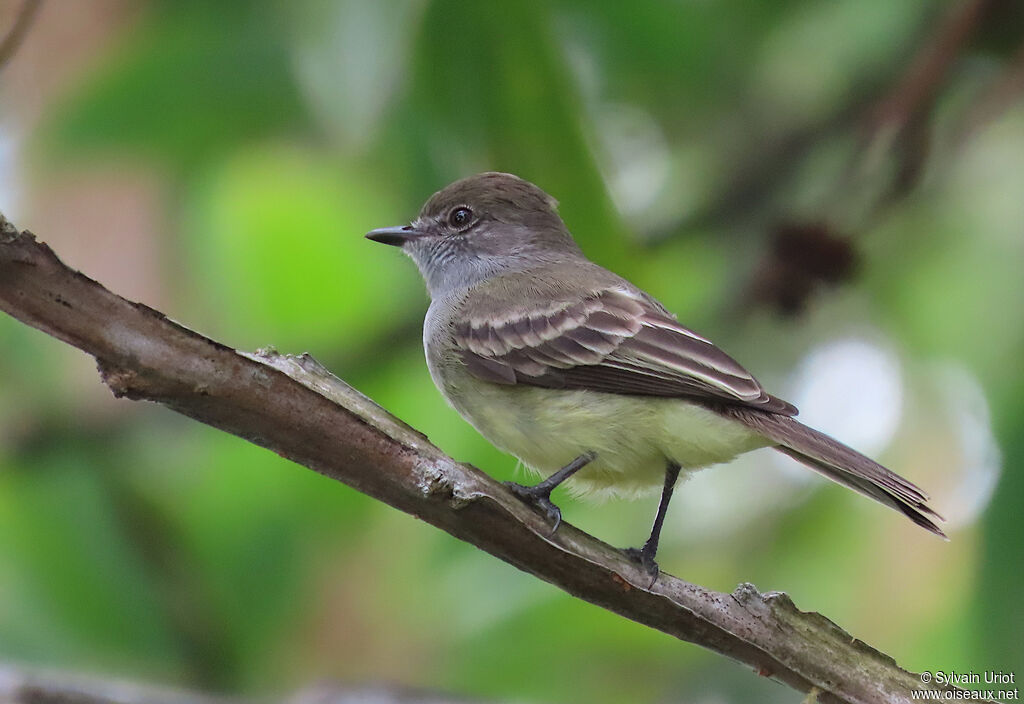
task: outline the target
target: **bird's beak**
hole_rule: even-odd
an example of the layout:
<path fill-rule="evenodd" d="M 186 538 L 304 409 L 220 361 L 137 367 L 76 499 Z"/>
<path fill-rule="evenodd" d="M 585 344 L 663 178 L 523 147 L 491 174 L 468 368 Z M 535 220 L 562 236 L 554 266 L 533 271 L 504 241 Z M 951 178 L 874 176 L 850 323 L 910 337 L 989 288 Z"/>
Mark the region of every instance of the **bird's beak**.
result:
<path fill-rule="evenodd" d="M 408 241 L 423 234 L 423 233 L 410 225 L 399 226 L 374 229 L 365 235 L 366 238 L 376 242 L 394 246 L 401 246 Z"/>

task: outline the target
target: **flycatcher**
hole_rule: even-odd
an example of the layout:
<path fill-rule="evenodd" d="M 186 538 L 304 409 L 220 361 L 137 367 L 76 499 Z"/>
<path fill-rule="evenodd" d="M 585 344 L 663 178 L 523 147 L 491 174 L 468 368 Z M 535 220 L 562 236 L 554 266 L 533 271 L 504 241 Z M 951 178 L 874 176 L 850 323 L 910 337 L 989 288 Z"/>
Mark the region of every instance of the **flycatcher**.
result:
<path fill-rule="evenodd" d="M 489 172 L 458 181 L 433 195 L 410 226 L 376 229 L 366 235 L 371 240 L 401 247 L 417 264 L 432 298 L 424 323 L 424 348 L 431 377 L 448 402 L 489 441 L 548 478 L 533 486 L 510 485 L 522 496 L 546 511 L 557 527 L 561 513 L 549 498 L 552 490 L 565 481 L 573 493 L 633 497 L 661 489 L 661 499 L 649 538 L 641 549 L 628 551 L 652 574 L 658 573 L 655 557 L 667 507 L 679 477 L 761 447 L 773 447 L 833 480 L 897 510 L 925 529 L 945 538 L 933 519 L 942 520 L 926 503 L 929 497 L 918 487 L 860 453 L 796 421 L 796 407 L 766 392 L 752 375 L 704 337 L 680 325 L 666 308 L 644 291 L 586 258 L 556 211 L 557 202 L 537 186 L 510 174 Z"/>

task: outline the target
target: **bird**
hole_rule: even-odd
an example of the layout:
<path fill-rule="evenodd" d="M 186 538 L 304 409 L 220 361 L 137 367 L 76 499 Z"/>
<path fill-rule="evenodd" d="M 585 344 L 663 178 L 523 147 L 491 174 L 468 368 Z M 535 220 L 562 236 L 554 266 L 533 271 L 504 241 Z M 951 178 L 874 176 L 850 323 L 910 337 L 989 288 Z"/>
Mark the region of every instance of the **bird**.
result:
<path fill-rule="evenodd" d="M 832 480 L 896 510 L 924 529 L 945 538 L 925 491 L 852 448 L 797 421 L 797 407 L 769 393 L 746 369 L 705 337 L 679 323 L 669 310 L 645 291 L 586 257 L 558 213 L 556 200 L 534 184 L 509 173 L 487 172 L 461 179 L 431 195 L 410 225 L 373 229 L 365 237 L 376 242 L 400 247 L 417 265 L 432 300 L 424 317 L 423 342 L 429 374 L 446 401 L 485 438 L 544 478 L 534 485 L 506 482 L 517 495 L 545 513 L 557 529 L 562 512 L 551 500 L 551 492 L 562 484 L 578 496 L 630 498 L 661 492 L 650 535 L 641 548 L 629 548 L 626 553 L 657 579 L 657 553 L 667 510 L 677 483 L 696 471 L 769 446 Z"/>

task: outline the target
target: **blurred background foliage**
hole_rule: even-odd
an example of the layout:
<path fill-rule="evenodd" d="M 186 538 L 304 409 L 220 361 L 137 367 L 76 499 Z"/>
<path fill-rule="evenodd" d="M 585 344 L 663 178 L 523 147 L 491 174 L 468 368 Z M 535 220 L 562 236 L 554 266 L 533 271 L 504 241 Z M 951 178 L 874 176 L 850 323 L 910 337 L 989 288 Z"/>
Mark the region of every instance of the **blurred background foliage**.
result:
<path fill-rule="evenodd" d="M 721 591 L 744 581 L 783 591 L 915 670 L 1024 670 L 1021 503 L 1024 499 L 1024 83 L 1024 15 L 1018 2 L 902 0 L 534 1 L 495 3 L 450 0 L 54 1 L 44 3 L 20 47 L 0 70 L 0 207 L 15 223 L 39 233 L 68 262 L 113 288 L 229 345 L 310 353 L 455 456 L 505 479 L 517 476 L 514 460 L 497 452 L 443 404 L 424 367 L 418 331 L 427 300 L 416 270 L 395 251 L 362 240 L 368 228 L 408 222 L 431 191 L 479 170 L 513 171 L 552 192 L 586 253 L 656 294 L 686 323 L 716 339 L 813 424 L 874 455 L 931 491 L 953 539 L 946 545 L 889 512 L 764 451 L 691 480 L 673 506 L 661 554 L 662 568 Z M 552 702 L 785 702 L 797 695 L 718 657 L 592 607 L 410 518 L 260 449 L 157 408 L 111 399 L 84 356 L 5 317 L 0 330 L 0 658 L 243 693 L 284 693 L 320 679 L 391 682 L 501 700 Z M 647 533 L 654 501 L 589 505 L 562 498 L 566 519 L 616 545 L 638 544 Z M 11 27 L 23 2 L 1 0 L 0 19 Z"/>

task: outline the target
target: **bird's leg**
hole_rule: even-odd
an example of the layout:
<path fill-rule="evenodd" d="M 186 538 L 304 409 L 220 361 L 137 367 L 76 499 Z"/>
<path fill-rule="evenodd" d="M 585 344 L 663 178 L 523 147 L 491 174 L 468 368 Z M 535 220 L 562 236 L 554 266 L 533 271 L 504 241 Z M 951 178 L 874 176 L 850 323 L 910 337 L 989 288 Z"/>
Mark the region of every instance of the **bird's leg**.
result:
<path fill-rule="evenodd" d="M 587 452 L 577 457 L 571 462 L 558 470 L 542 481 L 532 486 L 526 486 L 513 482 L 504 482 L 508 487 L 521 498 L 541 508 L 554 524 L 552 534 L 556 531 L 561 521 L 561 513 L 559 508 L 551 502 L 550 497 L 553 490 L 597 457 L 596 452 Z"/>
<path fill-rule="evenodd" d="M 677 463 L 670 461 L 666 468 L 665 481 L 661 498 L 650 536 L 641 549 L 630 548 L 625 551 L 629 556 L 639 561 L 646 571 L 656 579 L 660 570 L 655 559 L 658 548 L 661 533 L 668 506 L 672 496 L 681 468 Z"/>

